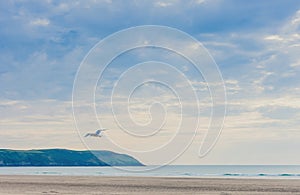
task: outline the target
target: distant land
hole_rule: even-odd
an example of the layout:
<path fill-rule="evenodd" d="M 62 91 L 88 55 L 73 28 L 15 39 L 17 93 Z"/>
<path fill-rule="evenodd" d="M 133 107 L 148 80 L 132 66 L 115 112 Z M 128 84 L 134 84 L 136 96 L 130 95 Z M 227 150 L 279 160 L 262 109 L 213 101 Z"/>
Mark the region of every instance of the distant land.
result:
<path fill-rule="evenodd" d="M 0 166 L 63 166 L 144 166 L 139 161 L 129 155 L 116 153 L 109 151 L 104 151 L 100 150 L 91 152 L 92 151 L 78 151 L 63 149 L 49 149 L 27 150 L 20 150 L 0 149 Z"/>

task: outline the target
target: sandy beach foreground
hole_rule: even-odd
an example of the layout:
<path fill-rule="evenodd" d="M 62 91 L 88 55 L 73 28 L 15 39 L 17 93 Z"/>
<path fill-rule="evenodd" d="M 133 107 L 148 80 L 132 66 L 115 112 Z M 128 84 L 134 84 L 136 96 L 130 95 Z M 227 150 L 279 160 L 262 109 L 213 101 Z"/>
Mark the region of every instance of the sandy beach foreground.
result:
<path fill-rule="evenodd" d="M 151 177 L 103 177 L 99 176 L 95 177 L 89 176 L 11 176 L 13 175 L 6 176 L 2 175 L 0 178 L 0 194 L 83 194 L 166 194 L 217 194 L 221 195 L 238 194 L 300 194 L 300 180 L 286 179 L 233 179 L 193 178 L 173 178 Z"/>

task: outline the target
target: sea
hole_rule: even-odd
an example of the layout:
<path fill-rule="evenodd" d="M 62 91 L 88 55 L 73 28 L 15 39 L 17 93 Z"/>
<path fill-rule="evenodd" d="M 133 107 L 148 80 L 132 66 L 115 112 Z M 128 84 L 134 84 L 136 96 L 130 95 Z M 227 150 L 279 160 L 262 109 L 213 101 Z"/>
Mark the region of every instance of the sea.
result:
<path fill-rule="evenodd" d="M 52 175 L 75 176 L 134 176 L 167 177 L 176 177 L 221 178 L 250 178 L 257 179 L 255 178 L 276 179 L 300 179 L 300 165 L 171 165 L 158 168 L 156 166 L 136 167 L 0 167 L 0 175 Z"/>

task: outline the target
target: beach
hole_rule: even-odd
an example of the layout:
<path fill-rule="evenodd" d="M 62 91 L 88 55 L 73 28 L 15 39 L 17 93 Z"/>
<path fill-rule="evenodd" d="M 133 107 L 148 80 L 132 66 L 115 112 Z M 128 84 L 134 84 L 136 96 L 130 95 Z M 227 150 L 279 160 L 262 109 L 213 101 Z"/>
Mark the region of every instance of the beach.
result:
<path fill-rule="evenodd" d="M 300 180 L 296 179 L 258 179 L 204 178 L 190 178 L 168 177 L 127 177 L 87 176 L 32 176 L 24 175 L 20 176 L 16 175 L 0 175 L 0 195 L 9 194 L 81 194 L 153 194 L 217 194 L 221 195 L 238 194 L 300 194 Z"/>

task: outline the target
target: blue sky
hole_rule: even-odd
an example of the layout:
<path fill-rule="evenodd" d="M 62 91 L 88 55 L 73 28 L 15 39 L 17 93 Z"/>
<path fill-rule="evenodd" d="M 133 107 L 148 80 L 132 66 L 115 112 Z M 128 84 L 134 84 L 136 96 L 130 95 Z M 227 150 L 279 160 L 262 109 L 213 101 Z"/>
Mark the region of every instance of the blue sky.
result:
<path fill-rule="evenodd" d="M 195 141 L 187 151 L 175 162 L 179 164 L 300 164 L 299 150 L 300 144 L 300 84 L 300 1 L 295 0 L 253 1 L 230 0 L 160 1 L 115 1 L 111 0 L 63 1 L 0 1 L 0 115 L 0 148 L 37 148 L 60 147 L 78 149 L 85 149 L 76 133 L 72 113 L 72 88 L 77 69 L 84 57 L 94 45 L 109 35 L 123 29 L 139 25 L 164 25 L 179 29 L 193 36 L 206 47 L 220 68 L 227 90 L 227 115 L 222 134 L 215 148 L 204 158 L 197 157 L 200 142 Z M 120 64 L 135 61 L 129 54 L 114 63 L 111 72 L 125 69 Z M 113 82 L 114 73 L 108 73 L 107 83 Z M 160 58 L 161 54 L 149 51 L 151 55 Z M 201 79 L 195 81 L 201 87 Z M 145 92 L 137 95 L 148 95 Z M 70 137 L 66 141 L 65 136 Z"/>

